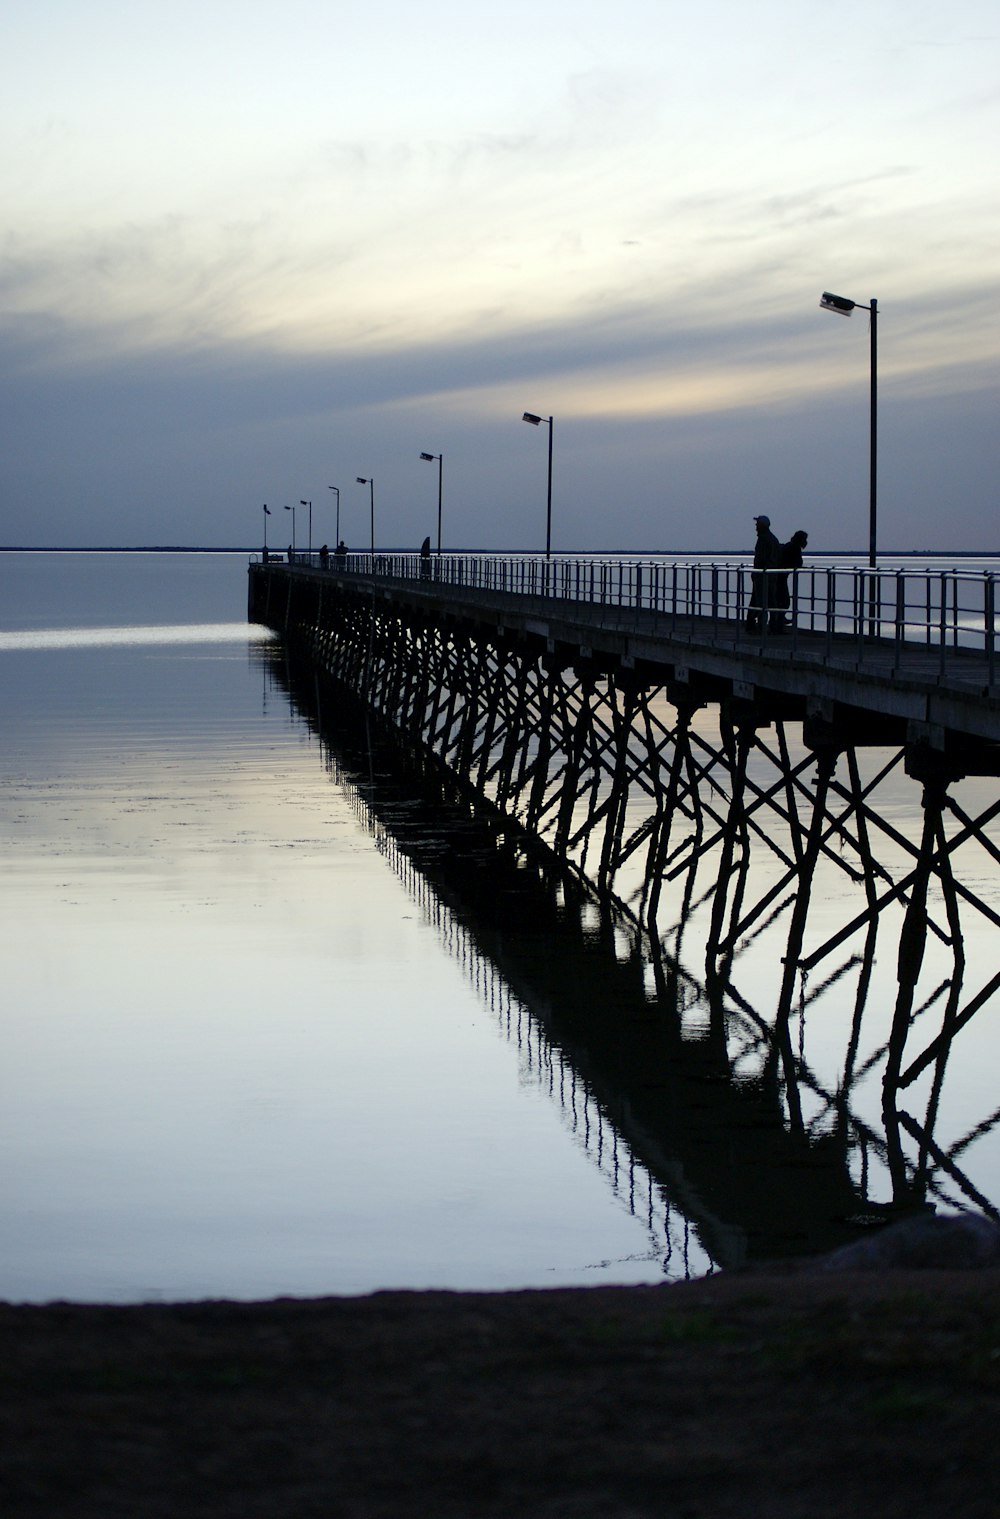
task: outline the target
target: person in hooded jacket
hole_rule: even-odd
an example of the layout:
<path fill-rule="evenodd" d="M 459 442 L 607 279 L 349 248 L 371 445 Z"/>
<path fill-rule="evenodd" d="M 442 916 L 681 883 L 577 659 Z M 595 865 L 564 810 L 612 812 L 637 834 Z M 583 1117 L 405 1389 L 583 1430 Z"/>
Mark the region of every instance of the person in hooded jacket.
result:
<path fill-rule="evenodd" d="M 788 611 L 791 605 L 788 575 L 769 576 L 771 610 L 768 629 L 775 632 L 785 631 L 789 624 Z M 803 563 L 803 552 L 808 542 L 808 534 L 803 530 L 797 530 L 788 542 L 780 545 L 778 567 L 792 571 L 800 569 Z"/>

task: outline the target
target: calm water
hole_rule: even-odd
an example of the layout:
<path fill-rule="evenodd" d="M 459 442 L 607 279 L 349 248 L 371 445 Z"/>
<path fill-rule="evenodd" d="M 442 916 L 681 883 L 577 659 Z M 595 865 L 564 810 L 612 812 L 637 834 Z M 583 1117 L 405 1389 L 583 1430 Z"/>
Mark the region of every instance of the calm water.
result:
<path fill-rule="evenodd" d="M 792 1018 L 792 1037 L 809 1076 L 801 1091 L 809 1146 L 790 1144 L 761 1070 L 754 1018 L 773 1012 L 778 929 L 748 936 L 732 970 L 731 1084 L 705 1061 L 709 1007 L 701 984 L 706 907 L 694 893 L 677 939 L 678 1019 L 650 1019 L 650 972 L 620 926 L 408 780 L 346 723 L 332 698 L 260 628 L 247 626 L 245 555 L 0 555 L 0 805 L 3 1019 L 0 1299 L 120 1300 L 360 1293 L 384 1287 L 500 1288 L 661 1281 L 734 1263 L 747 1249 L 781 1255 L 801 1230 L 854 1206 L 843 1182 L 875 1199 L 891 1194 L 881 1142 L 878 1053 L 895 993 L 893 944 L 883 937 L 871 966 L 868 1008 L 846 1100 L 857 1136 L 848 1165 L 816 1166 L 850 1040 L 858 957 L 815 978 Z M 1000 1145 L 995 1078 L 1000 1032 L 990 1004 L 963 1031 L 935 1106 L 934 1144 L 953 1161 L 935 1170 L 934 1200 L 952 1206 L 1000 1199 Z M 920 830 L 919 788 L 894 775 L 880 787 L 879 812 L 898 836 Z M 982 913 L 965 930 L 969 994 L 995 971 L 997 931 Z M 1000 856 L 982 851 L 968 885 L 1000 921 Z M 834 868 L 816 886 L 820 915 L 842 913 L 844 889 Z M 974 814 L 998 791 L 991 780 L 964 782 L 955 795 Z M 931 945 L 926 964 L 931 984 L 948 974 L 946 957 Z"/>
<path fill-rule="evenodd" d="M 3 1019 L 0 1298 L 110 1300 L 363 1292 L 384 1287 L 496 1288 L 646 1281 L 708 1268 L 708 1259 L 650 1178 L 633 1166 L 626 1185 L 597 1108 L 581 1085 L 557 1091 L 527 1011 L 469 941 L 468 933 L 394 852 L 351 778 L 336 775 L 275 677 L 268 637 L 245 623 L 245 555 L 0 555 L 0 804 Z"/>

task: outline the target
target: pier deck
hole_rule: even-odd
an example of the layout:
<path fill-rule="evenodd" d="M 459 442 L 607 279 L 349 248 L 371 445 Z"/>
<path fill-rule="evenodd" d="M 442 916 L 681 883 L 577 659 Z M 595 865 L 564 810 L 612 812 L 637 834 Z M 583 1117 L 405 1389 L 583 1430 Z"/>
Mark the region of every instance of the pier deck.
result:
<path fill-rule="evenodd" d="M 745 623 L 748 586 L 720 598 L 692 597 L 689 587 L 671 603 L 652 606 L 559 594 L 549 594 L 470 583 L 478 577 L 424 579 L 398 571 L 402 556 L 389 556 L 384 571 L 371 574 L 369 556 L 357 556 L 349 569 L 321 569 L 313 564 L 251 566 L 272 584 L 252 590 L 252 605 L 278 628 L 291 601 L 292 584 L 309 582 L 331 613 L 335 597 L 361 597 L 391 604 L 443 625 L 460 623 L 487 635 L 518 643 L 565 667 L 591 665 L 602 673 L 633 670 L 639 679 L 664 683 L 694 705 L 727 697 L 758 704 L 763 721 L 771 714 L 834 724 L 849 721 L 855 743 L 868 718 L 874 741 L 924 743 L 937 750 L 977 750 L 1000 742 L 1000 693 L 991 640 L 983 636 L 978 620 L 947 606 L 947 589 L 920 626 L 880 616 L 874 636 L 864 582 L 853 586 L 854 617 L 845 614 L 843 594 L 820 606 L 814 592 L 793 611 L 793 624 L 780 634 L 754 632 Z M 985 579 L 969 577 L 977 592 Z"/>

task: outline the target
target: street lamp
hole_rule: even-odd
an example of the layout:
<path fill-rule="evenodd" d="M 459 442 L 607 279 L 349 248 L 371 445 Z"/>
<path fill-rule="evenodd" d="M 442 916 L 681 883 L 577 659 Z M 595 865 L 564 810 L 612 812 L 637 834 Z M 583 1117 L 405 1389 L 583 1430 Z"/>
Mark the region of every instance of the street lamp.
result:
<path fill-rule="evenodd" d="M 864 309 L 870 312 L 870 494 L 869 533 L 869 564 L 873 569 L 876 565 L 877 525 L 877 318 L 878 308 L 876 299 L 872 298 L 868 306 L 828 292 L 823 292 L 820 302 L 820 308 L 849 318 L 854 309 Z"/>
<path fill-rule="evenodd" d="M 553 416 L 546 418 L 526 411 L 522 416 L 523 421 L 537 427 L 545 421 L 549 430 L 548 439 L 547 513 L 546 518 L 546 557 L 549 558 L 551 553 L 551 517 L 552 495 L 552 461 L 553 439 Z"/>
<path fill-rule="evenodd" d="M 285 505 L 284 510 L 292 512 L 292 555 L 294 559 L 296 545 L 295 506 Z"/>
<path fill-rule="evenodd" d="M 441 552 L 442 491 L 443 487 L 443 454 L 434 455 L 428 452 L 421 452 L 420 459 L 427 462 L 437 461 L 439 465 L 437 529 L 437 552 L 439 556 Z"/>
<path fill-rule="evenodd" d="M 267 543 L 267 517 L 271 515 L 270 511 L 267 505 L 263 504 L 264 522 L 264 541 L 263 546 L 265 558 L 266 559 L 268 546 Z"/>
<path fill-rule="evenodd" d="M 339 548 L 340 538 L 339 518 L 340 510 L 340 491 L 338 487 L 331 485 L 327 488 L 336 493 L 336 516 L 335 543 Z"/>
<path fill-rule="evenodd" d="M 309 515 L 308 524 L 308 550 L 311 560 L 312 518 L 312 501 L 300 500 L 300 504 L 308 507 Z"/>
<path fill-rule="evenodd" d="M 373 478 L 363 477 L 356 477 L 356 482 L 364 485 L 368 485 L 370 489 L 371 534 L 371 552 L 374 556 L 375 548 L 375 527 L 374 504 L 374 482 Z"/>

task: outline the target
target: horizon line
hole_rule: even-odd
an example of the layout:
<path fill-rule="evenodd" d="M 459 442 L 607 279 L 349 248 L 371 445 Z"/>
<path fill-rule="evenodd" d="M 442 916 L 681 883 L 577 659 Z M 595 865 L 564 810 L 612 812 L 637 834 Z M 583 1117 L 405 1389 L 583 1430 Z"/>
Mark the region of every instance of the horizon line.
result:
<path fill-rule="evenodd" d="M 223 545 L 146 544 L 142 545 L 0 545 L 0 553 L 183 553 L 262 554 L 262 546 Z M 646 556 L 711 558 L 722 555 L 743 557 L 753 553 L 753 545 L 738 548 L 692 549 L 643 548 L 626 550 L 611 548 L 577 548 L 553 550 L 551 557 Z M 925 547 L 918 549 L 886 549 L 878 551 L 878 557 L 1000 558 L 1000 549 L 985 548 L 961 550 Z M 458 547 L 442 550 L 443 554 L 492 555 L 544 557 L 544 550 L 534 548 L 502 549 Z M 810 557 L 868 556 L 864 549 L 835 548 L 808 550 Z M 375 554 L 418 554 L 420 550 L 407 546 L 376 547 Z M 369 555 L 372 551 L 368 548 L 349 549 L 348 553 Z M 287 550 L 269 548 L 270 555 L 283 556 Z M 308 554 L 309 549 L 296 549 L 296 553 Z"/>

